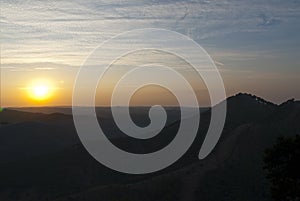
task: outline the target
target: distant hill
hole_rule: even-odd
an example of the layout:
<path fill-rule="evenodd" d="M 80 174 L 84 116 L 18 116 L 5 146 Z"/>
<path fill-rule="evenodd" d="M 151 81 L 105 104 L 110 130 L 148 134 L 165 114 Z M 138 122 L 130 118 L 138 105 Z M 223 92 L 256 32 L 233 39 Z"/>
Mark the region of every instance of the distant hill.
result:
<path fill-rule="evenodd" d="M 0 113 L 0 122 L 11 122 L 0 127 L 0 158 L 0 200 L 24 200 L 83 201 L 98 200 L 111 201 L 115 200 L 124 201 L 154 201 L 178 200 L 187 201 L 196 201 L 225 200 L 236 201 L 245 200 L 249 201 L 270 200 L 268 192 L 269 185 L 262 169 L 262 160 L 265 149 L 271 146 L 279 136 L 292 136 L 300 133 L 300 101 L 290 100 L 278 106 L 253 95 L 241 93 L 227 99 L 228 112 L 224 131 L 220 140 L 213 152 L 205 160 L 199 161 L 197 156 L 207 130 L 210 120 L 210 109 L 201 114 L 200 128 L 196 139 L 192 146 L 182 159 L 170 167 L 162 171 L 148 175 L 135 176 L 118 173 L 103 166 L 93 159 L 78 141 L 77 136 L 72 125 L 72 116 L 57 114 L 34 114 L 16 111 L 7 111 Z M 180 121 L 176 120 L 179 113 L 174 111 L 170 113 L 172 117 L 161 136 L 147 142 L 131 141 L 123 137 L 112 139 L 113 143 L 125 149 L 141 153 L 161 148 L 165 144 L 172 140 L 178 128 Z M 147 110 L 141 112 L 135 112 L 137 121 L 141 124 L 147 123 Z M 111 131 L 117 132 L 113 124 L 109 122 L 112 118 L 106 114 L 104 126 Z M 15 160 L 10 161 L 8 156 L 14 156 Z M 28 153 L 40 152 L 29 156 Z"/>
<path fill-rule="evenodd" d="M 42 113 L 36 113 L 20 111 L 9 109 L 5 109 L 4 111 L 0 113 L 0 123 L 6 122 L 4 123 L 6 124 L 12 124 L 26 122 L 33 122 L 56 123 L 60 121 L 68 120 L 72 120 L 70 115 L 66 115 L 61 113 L 54 113 L 46 115 Z"/>

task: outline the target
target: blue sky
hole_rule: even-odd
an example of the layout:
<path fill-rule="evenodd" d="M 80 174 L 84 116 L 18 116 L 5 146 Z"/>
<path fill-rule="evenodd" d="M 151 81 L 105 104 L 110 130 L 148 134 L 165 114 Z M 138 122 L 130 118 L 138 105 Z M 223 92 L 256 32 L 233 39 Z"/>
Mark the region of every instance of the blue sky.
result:
<path fill-rule="evenodd" d="M 127 1 L 119 0 L 105 1 L 77 0 L 69 1 L 1 0 L 1 16 L 0 20 L 1 32 L 1 55 L 2 85 L 4 93 L 1 98 L 8 105 L 12 97 L 5 97 L 5 91 L 22 87 L 22 82 L 28 82 L 28 77 L 39 76 L 46 76 L 55 77 L 55 82 L 63 84 L 62 88 L 70 88 L 80 65 L 90 52 L 105 40 L 119 33 L 133 29 L 151 27 L 169 29 L 189 36 L 206 49 L 216 63 L 222 74 L 228 95 L 231 95 L 240 91 L 253 93 L 278 103 L 293 97 L 300 99 L 299 81 L 300 71 L 300 1 L 294 0 L 267 0 L 263 1 L 229 0 L 173 1 L 169 0 L 151 1 Z M 52 103 L 62 105 L 70 103 L 65 98 Z M 17 100 L 12 104 L 18 104 Z"/>

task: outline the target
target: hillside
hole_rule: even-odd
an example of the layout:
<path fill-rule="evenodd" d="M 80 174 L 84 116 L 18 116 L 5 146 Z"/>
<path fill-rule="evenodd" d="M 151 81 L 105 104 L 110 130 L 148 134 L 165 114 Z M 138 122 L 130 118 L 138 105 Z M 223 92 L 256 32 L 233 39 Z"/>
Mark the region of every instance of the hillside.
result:
<path fill-rule="evenodd" d="M 133 176 L 115 172 L 103 166 L 93 159 L 78 142 L 77 136 L 70 124 L 61 124 L 70 120 L 70 116 L 57 114 L 51 115 L 30 113 L 14 111 L 6 111 L 0 114 L 0 121 L 9 121 L 13 123 L 0 127 L 0 145 L 2 162 L 0 164 L 0 200 L 42 200 L 64 201 L 75 200 L 102 200 L 106 201 L 165 200 L 205 201 L 214 200 L 271 200 L 268 191 L 269 186 L 262 169 L 262 160 L 265 149 L 271 146 L 279 136 L 290 136 L 300 133 L 300 102 L 291 100 L 279 105 L 268 102 L 258 97 L 247 94 L 239 94 L 229 98 L 227 102 L 228 110 L 225 128 L 221 138 L 215 149 L 206 159 L 199 161 L 197 157 L 200 148 L 210 120 L 210 110 L 202 112 L 200 127 L 196 140 L 188 152 L 177 163 L 162 171 L 148 175 Z M 164 130 L 164 134 L 158 138 L 145 142 L 136 141 L 132 142 L 124 137 L 112 139 L 114 143 L 126 149 L 140 153 L 158 149 L 171 140 L 176 132 L 180 122 L 173 117 Z M 25 154 L 29 152 L 40 152 L 29 156 Z M 14 156 L 15 160 L 7 160 L 7 156 Z M 112 123 L 106 123 L 107 128 L 111 129 Z M 137 119 L 142 123 L 148 120 Z M 144 118 L 141 113 L 137 118 Z M 29 144 L 30 150 L 24 145 Z M 109 121 L 107 115 L 105 120 Z"/>

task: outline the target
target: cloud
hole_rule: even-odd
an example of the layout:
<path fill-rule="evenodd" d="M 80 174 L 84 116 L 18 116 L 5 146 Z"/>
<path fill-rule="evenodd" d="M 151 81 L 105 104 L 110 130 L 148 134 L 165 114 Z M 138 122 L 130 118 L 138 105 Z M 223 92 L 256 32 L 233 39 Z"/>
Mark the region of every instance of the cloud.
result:
<path fill-rule="evenodd" d="M 36 67 L 38 68 L 34 68 L 34 70 L 54 70 L 57 68 L 45 67 Z"/>
<path fill-rule="evenodd" d="M 218 62 L 219 61 L 214 61 L 214 62 L 218 67 L 223 66 L 224 66 L 224 63 Z"/>
<path fill-rule="evenodd" d="M 25 63 L 24 66 L 33 70 L 40 70 L 66 68 L 64 65 L 79 66 L 95 47 L 116 34 L 133 29 L 153 27 L 170 29 L 189 36 L 204 46 L 214 46 L 212 53 L 219 48 L 223 50 L 235 48 L 239 51 L 249 52 L 251 46 L 253 50 L 252 54 L 257 50 L 267 48 L 271 51 L 275 49 L 274 45 L 281 42 L 280 47 L 291 48 L 290 44 L 294 44 L 295 39 L 300 41 L 299 30 L 295 26 L 300 16 L 300 4 L 296 1 L 275 1 L 270 0 L 262 1 L 233 0 L 189 1 L 178 0 L 174 1 L 169 0 L 157 1 L 127 1 L 111 0 L 96 1 L 90 0 L 82 1 L 78 0 L 70 1 L 63 0 L 59 1 L 37 1 L 33 0 L 21 1 L 10 0 L 1 2 L 1 15 L 0 19 L 1 31 L 1 43 L 2 47 L 1 58 L 3 63 Z M 28 66 L 27 63 L 55 63 L 55 66 L 46 66 L 40 65 Z M 282 38 L 286 33 L 290 34 Z"/>
<path fill-rule="evenodd" d="M 53 70 L 71 69 L 77 70 L 78 68 L 78 67 L 65 64 L 58 63 L 44 62 L 36 62 L 34 63 L 5 63 L 1 64 L 1 69 L 5 70 L 14 71 L 38 71 L 42 70 L 46 71 Z"/>
<path fill-rule="evenodd" d="M 261 18 L 262 22 L 259 23 L 258 26 L 267 26 L 278 25 L 280 22 L 281 21 L 272 17 L 267 16 L 264 14 L 260 14 L 259 17 Z"/>

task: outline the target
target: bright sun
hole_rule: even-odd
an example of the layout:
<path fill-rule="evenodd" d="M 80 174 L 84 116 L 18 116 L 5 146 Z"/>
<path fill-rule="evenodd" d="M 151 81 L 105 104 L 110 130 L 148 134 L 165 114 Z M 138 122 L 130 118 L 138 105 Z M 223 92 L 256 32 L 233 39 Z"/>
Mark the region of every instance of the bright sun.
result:
<path fill-rule="evenodd" d="M 47 81 L 37 81 L 33 83 L 28 87 L 28 91 L 29 95 L 33 100 L 39 101 L 43 101 L 48 99 L 52 96 L 53 92 L 53 87 L 51 87 L 51 84 Z"/>
<path fill-rule="evenodd" d="M 41 85 L 39 86 L 34 86 L 32 90 L 33 90 L 33 92 L 34 96 L 38 99 L 45 99 L 47 96 L 49 92 L 49 88 L 50 87 Z"/>

